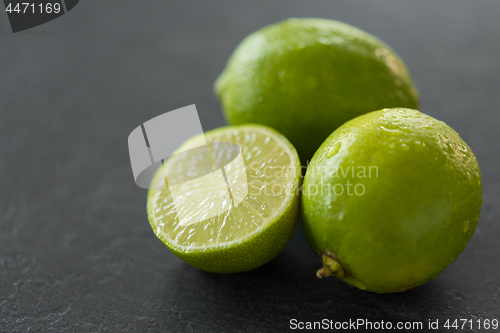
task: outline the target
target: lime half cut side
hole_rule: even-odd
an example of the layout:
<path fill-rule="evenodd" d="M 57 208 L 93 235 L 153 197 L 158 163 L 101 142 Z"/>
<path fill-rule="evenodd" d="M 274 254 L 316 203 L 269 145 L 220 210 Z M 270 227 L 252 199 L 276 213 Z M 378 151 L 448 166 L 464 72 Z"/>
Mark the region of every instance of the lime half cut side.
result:
<path fill-rule="evenodd" d="M 266 263 L 282 251 L 293 235 L 298 221 L 299 211 L 300 162 L 295 148 L 284 136 L 272 129 L 261 125 L 244 125 L 219 128 L 194 137 L 187 141 L 178 149 L 179 153 L 172 155 L 157 172 L 148 191 L 147 206 L 148 217 L 154 233 L 172 252 L 192 266 L 208 271 L 222 273 L 247 271 Z M 210 154 L 202 153 L 205 141 Z"/>

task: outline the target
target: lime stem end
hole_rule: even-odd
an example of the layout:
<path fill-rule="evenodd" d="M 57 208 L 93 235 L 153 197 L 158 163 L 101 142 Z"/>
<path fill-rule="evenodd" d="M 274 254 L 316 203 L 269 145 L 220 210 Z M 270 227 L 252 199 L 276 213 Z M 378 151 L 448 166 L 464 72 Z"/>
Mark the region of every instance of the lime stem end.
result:
<path fill-rule="evenodd" d="M 323 254 L 322 258 L 323 262 L 323 267 L 317 271 L 316 276 L 317 274 L 318 278 L 322 278 L 330 276 L 334 276 L 340 279 L 344 279 L 346 276 L 345 270 L 342 266 L 339 261 L 338 261 L 333 257 L 327 254 Z"/>

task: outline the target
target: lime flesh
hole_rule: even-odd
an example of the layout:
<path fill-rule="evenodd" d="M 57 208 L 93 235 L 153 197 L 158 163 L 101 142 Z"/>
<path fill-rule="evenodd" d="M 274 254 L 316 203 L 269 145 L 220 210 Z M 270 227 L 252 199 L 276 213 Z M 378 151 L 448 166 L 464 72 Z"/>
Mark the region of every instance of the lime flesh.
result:
<path fill-rule="evenodd" d="M 336 130 L 322 145 L 313 157 L 304 180 L 302 202 L 303 227 L 309 244 L 322 259 L 324 266 L 317 274 L 321 277 L 332 275 L 361 289 L 380 293 L 399 292 L 422 284 L 434 278 L 451 263 L 464 250 L 478 223 L 482 202 L 481 175 L 477 160 L 471 150 L 455 131 L 444 123 L 415 110 L 405 109 L 387 109 L 367 114 L 351 120 Z"/>
<path fill-rule="evenodd" d="M 182 153 L 172 155 L 154 177 L 147 201 L 148 217 L 153 230 L 159 239 L 176 255 L 191 265 L 207 271 L 222 273 L 247 271 L 266 263 L 282 251 L 293 235 L 299 215 L 298 189 L 300 181 L 300 164 L 296 151 L 286 138 L 271 128 L 259 125 L 228 126 L 213 130 L 189 140 L 179 148 Z M 205 138 L 212 151 L 211 160 L 208 165 L 212 165 L 211 175 L 215 175 L 216 165 L 225 166 L 225 173 L 231 193 L 228 197 L 228 188 L 223 180 L 219 183 L 216 178 L 207 177 L 205 157 L 192 148 L 200 146 Z M 240 148 L 244 165 L 227 165 L 225 160 L 231 153 L 230 148 L 214 152 L 214 147 L 221 142 L 236 143 Z M 248 191 L 238 199 L 238 190 L 231 181 L 231 176 L 244 173 L 247 181 L 239 187 L 247 187 Z M 168 174 L 167 181 L 169 186 L 164 189 L 156 189 L 158 183 L 165 182 L 165 174 Z M 219 209 L 220 214 L 213 214 L 214 209 Z"/>

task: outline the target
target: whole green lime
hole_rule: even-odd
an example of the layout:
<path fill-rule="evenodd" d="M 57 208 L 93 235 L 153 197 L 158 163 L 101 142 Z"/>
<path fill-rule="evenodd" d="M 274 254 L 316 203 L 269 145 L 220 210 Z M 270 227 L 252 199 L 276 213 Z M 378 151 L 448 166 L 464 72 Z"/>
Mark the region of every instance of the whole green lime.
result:
<path fill-rule="evenodd" d="M 434 278 L 451 263 L 464 250 L 478 223 L 482 202 L 481 174 L 476 158 L 471 150 L 455 131 L 444 123 L 415 110 L 398 108 L 380 110 L 356 118 L 344 124 L 331 134 L 315 154 L 304 178 L 302 201 L 303 228 L 310 246 L 322 258 L 324 266 L 318 272 L 319 277 L 333 275 L 358 288 L 379 293 L 399 292 L 422 284 Z"/>
<path fill-rule="evenodd" d="M 309 160 L 320 145 L 336 128 L 348 120 L 365 113 L 387 107 L 399 107 L 418 108 L 418 96 L 408 71 L 401 59 L 381 40 L 355 27 L 338 21 L 323 19 L 288 19 L 282 22 L 258 30 L 244 39 L 231 56 L 226 67 L 215 83 L 215 89 L 220 98 L 226 118 L 230 124 L 259 123 L 275 128 L 286 136 L 296 148 L 302 161 Z"/>

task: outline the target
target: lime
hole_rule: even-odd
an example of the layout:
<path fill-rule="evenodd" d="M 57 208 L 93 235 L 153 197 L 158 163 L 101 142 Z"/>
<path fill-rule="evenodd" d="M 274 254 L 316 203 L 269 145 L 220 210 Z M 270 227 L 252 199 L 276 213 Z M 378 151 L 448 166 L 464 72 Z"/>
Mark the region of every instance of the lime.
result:
<path fill-rule="evenodd" d="M 476 158 L 471 150 L 455 131 L 444 123 L 416 110 L 397 108 L 377 111 L 356 118 L 344 124 L 331 134 L 315 154 L 305 176 L 302 197 L 303 228 L 310 246 L 322 259 L 325 266 L 317 272 L 320 277 L 333 275 L 358 288 L 379 293 L 398 292 L 420 285 L 434 278 L 452 262 L 464 250 L 478 223 L 482 201 L 481 173 Z"/>
<path fill-rule="evenodd" d="M 226 67 L 215 83 L 215 89 L 220 98 L 227 121 L 232 124 L 258 123 L 273 127 L 282 133 L 294 144 L 303 162 L 309 160 L 320 145 L 338 126 L 359 115 L 386 107 L 418 108 L 418 96 L 408 71 L 401 59 L 381 40 L 357 28 L 338 21 L 323 19 L 290 19 L 263 28 L 245 38 L 230 57 Z"/>
<path fill-rule="evenodd" d="M 194 137 L 186 142 L 177 150 L 182 152 L 172 155 L 157 172 L 150 187 L 147 200 L 147 208 L 150 224 L 157 237 L 176 255 L 192 266 L 211 272 L 225 273 L 247 271 L 264 264 L 280 253 L 290 240 L 296 227 L 299 215 L 300 162 L 295 149 L 284 136 L 272 129 L 261 125 L 243 125 L 219 128 Z M 206 139 L 211 151 L 208 157 L 199 151 Z M 242 164 L 231 162 L 235 153 L 242 158 Z M 161 184 L 166 180 L 169 185 L 161 190 Z M 225 146 L 219 143 L 232 143 L 237 145 Z M 209 170 L 205 167 L 209 158 Z M 235 152 L 233 147 L 241 150 Z"/>

